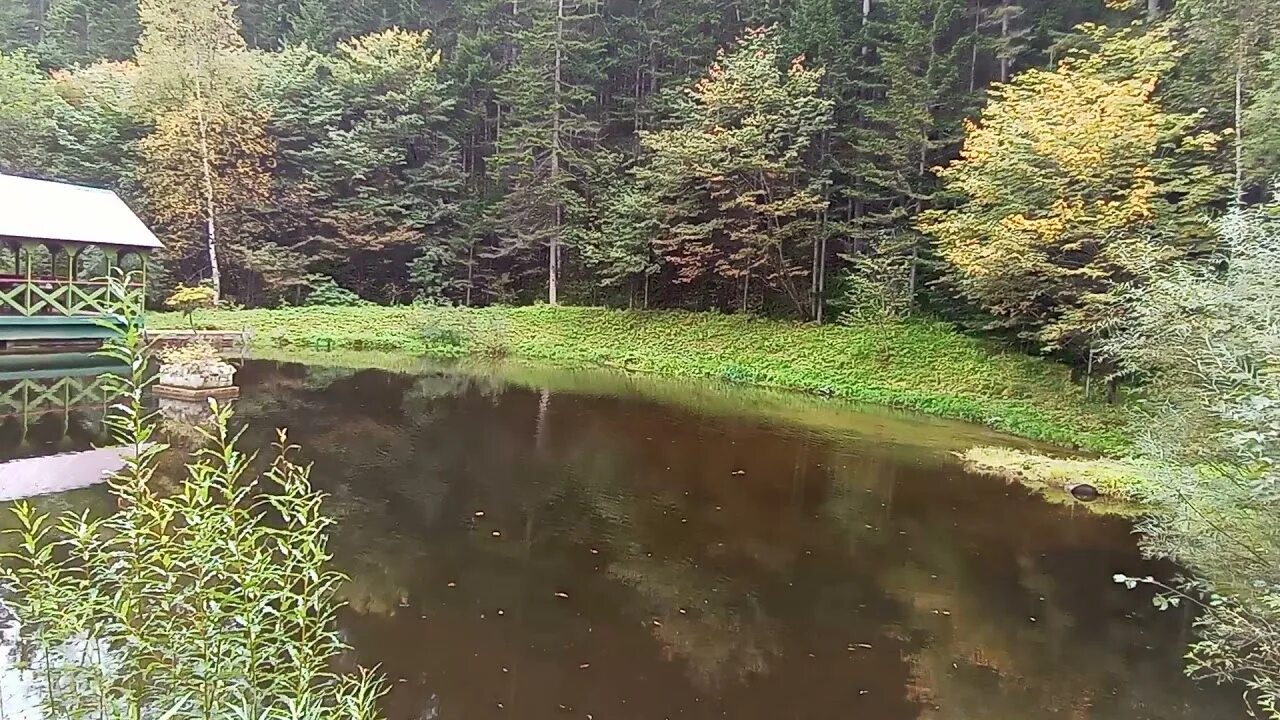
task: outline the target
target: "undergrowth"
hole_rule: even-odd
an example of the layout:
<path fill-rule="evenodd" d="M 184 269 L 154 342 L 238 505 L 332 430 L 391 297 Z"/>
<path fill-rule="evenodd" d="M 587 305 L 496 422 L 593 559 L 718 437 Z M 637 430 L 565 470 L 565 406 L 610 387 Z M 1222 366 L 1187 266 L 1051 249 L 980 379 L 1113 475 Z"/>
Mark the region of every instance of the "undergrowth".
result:
<path fill-rule="evenodd" d="M 628 311 L 597 308 L 544 306 L 474 309 L 402 306 L 320 307 L 197 312 L 196 326 L 211 329 L 250 329 L 258 346 L 393 351 L 438 357 L 501 356 L 571 367 L 600 366 L 679 377 L 710 378 L 744 384 L 786 389 L 913 410 L 975 422 L 1024 437 L 1102 452 L 1118 452 L 1126 445 L 1119 412 L 1099 401 L 1087 401 L 1062 365 L 1000 349 L 959 333 L 944 323 L 919 320 L 877 325 L 874 333 L 858 327 L 788 323 L 744 316 L 672 311 Z M 182 328 L 185 319 L 176 314 L 149 315 L 151 328 Z"/>

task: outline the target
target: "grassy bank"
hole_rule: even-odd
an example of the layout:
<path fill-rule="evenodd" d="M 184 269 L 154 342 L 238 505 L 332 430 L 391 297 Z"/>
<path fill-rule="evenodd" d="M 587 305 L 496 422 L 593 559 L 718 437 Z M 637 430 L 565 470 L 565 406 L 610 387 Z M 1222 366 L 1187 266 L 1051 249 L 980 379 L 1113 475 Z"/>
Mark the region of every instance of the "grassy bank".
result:
<path fill-rule="evenodd" d="M 1093 486 L 1099 492 L 1099 500 L 1088 505 L 1091 510 L 1108 514 L 1141 515 L 1154 509 L 1146 502 L 1151 496 L 1143 467 L 1129 462 L 1106 459 L 1062 458 L 1005 447 L 975 446 L 958 455 L 970 472 L 996 477 L 1023 485 L 1052 502 L 1076 504 L 1069 491 L 1071 486 L 1082 483 Z"/>
<path fill-rule="evenodd" d="M 1062 366 L 997 348 L 962 335 L 942 323 L 919 321 L 872 327 L 815 326 L 730 315 L 660 311 L 644 312 L 572 307 L 472 308 L 352 307 L 198 312 L 195 324 L 206 329 L 251 329 L 257 345 L 267 347 L 398 351 L 421 355 L 457 356 L 469 353 L 494 354 L 570 367 L 603 366 L 676 377 L 711 378 L 743 384 L 787 389 L 913 410 L 981 423 L 1002 431 L 1058 444 L 1106 452 L 1123 447 L 1119 413 L 1102 403 L 1086 401 Z M 182 328 L 186 321 L 177 314 L 149 315 L 148 324 L 155 328 Z"/>

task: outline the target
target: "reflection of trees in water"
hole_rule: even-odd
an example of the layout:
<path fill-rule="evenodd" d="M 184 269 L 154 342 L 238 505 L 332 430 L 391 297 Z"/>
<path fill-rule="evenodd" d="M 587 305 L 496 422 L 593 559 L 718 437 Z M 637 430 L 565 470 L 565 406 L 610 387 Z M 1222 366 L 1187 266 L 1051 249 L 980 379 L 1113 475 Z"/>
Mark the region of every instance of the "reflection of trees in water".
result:
<path fill-rule="evenodd" d="M 450 481 L 462 476 L 472 479 L 496 477 L 511 485 L 501 469 L 511 467 L 511 455 L 492 441 L 493 452 L 473 456 L 476 438 L 485 435 L 487 428 L 452 424 L 452 400 L 469 393 L 492 394 L 493 384 L 459 374 L 401 375 L 373 371 L 307 367 L 278 363 L 254 363 L 246 379 L 254 385 L 239 404 L 241 418 L 257 436 L 255 445 L 266 446 L 275 427 L 289 427 L 291 441 L 302 445 L 305 458 L 314 463 L 313 481 L 330 495 L 326 504 L 337 521 L 331 542 L 337 564 L 351 579 L 343 589 L 344 597 L 355 611 L 388 615 L 406 601 L 434 557 L 426 538 L 440 522 L 447 497 L 477 492 Z M 507 493 L 493 495 L 518 501 Z M 486 464 L 500 470 L 485 473 Z"/>
<path fill-rule="evenodd" d="M 778 656 L 776 623 L 770 619 L 761 604 L 752 593 L 741 590 L 725 579 L 712 577 L 690 563 L 634 556 L 609 562 L 608 574 L 634 588 L 644 606 L 653 613 L 653 619 L 646 621 L 668 660 L 678 658 L 686 663 L 692 680 L 701 687 L 716 688 L 726 681 L 746 682 L 754 674 L 768 674 L 772 660 Z"/>
<path fill-rule="evenodd" d="M 97 445 L 106 444 L 109 438 L 102 422 L 103 413 L 95 410 L 73 410 L 66 412 L 35 412 L 25 417 L 12 415 L 0 417 L 0 457 L 7 459 L 41 456 L 58 453 L 89 449 Z"/>
<path fill-rule="evenodd" d="M 618 446 L 608 431 L 588 429 L 574 436 L 564 469 L 572 479 L 571 498 L 584 512 L 565 514 L 579 519 L 577 537 L 602 553 L 605 573 L 633 590 L 632 617 L 647 626 L 668 660 L 679 659 L 685 663 L 690 679 L 701 688 L 717 688 L 727 681 L 744 682 L 756 674 L 768 674 L 771 661 L 778 656 L 777 626 L 752 590 L 716 565 L 716 556 L 749 554 L 763 549 L 762 544 L 726 549 L 722 543 L 699 540 L 699 529 L 682 534 L 687 540 L 672 547 L 671 528 L 676 518 L 701 522 L 687 497 L 673 490 L 641 498 L 629 470 L 645 466 L 641 458 Z M 775 553 L 763 551 L 764 558 L 772 560 Z"/>
<path fill-rule="evenodd" d="M 1009 516 L 1004 531 L 1014 539 L 1024 527 L 1059 528 L 1021 544 L 1015 539 L 1006 546 L 983 541 L 984 550 L 975 554 L 964 527 L 940 534 L 935 523 L 913 527 L 911 550 L 883 576 L 882 584 L 900 601 L 904 615 L 902 631 L 910 644 L 911 696 L 922 705 L 921 718 L 966 720 L 975 717 L 1012 718 L 1081 718 L 1100 717 L 1164 719 L 1202 717 L 1205 698 L 1187 695 L 1188 683 L 1170 687 L 1169 680 L 1177 676 L 1176 644 L 1153 650 L 1151 637 L 1160 635 L 1152 626 L 1172 619 L 1131 615 L 1133 598 L 1115 589 L 1109 578 L 1111 555 L 1079 538 L 1060 536 L 1063 523 L 1049 506 L 1027 503 L 1018 508 L 1032 519 Z"/>
<path fill-rule="evenodd" d="M 330 545 L 340 568 L 353 578 L 344 592 L 357 612 L 388 617 L 408 602 L 437 612 L 455 602 L 470 617 L 501 606 L 520 632 L 494 636 L 504 652 L 553 654 L 566 637 L 588 637 L 592 622 L 624 628 L 642 625 L 667 660 L 680 660 L 695 689 L 712 690 L 781 673 L 813 635 L 874 645 L 874 673 L 894 683 L 906 672 L 922 718 L 1190 717 L 1186 695 L 1167 687 L 1179 668 L 1176 648 L 1141 651 L 1160 631 L 1148 618 L 1123 619 L 1135 598 L 1111 587 L 1109 562 L 1119 547 L 1126 562 L 1135 557 L 1122 528 L 1093 538 L 1100 525 L 1089 517 L 1070 524 L 1054 509 L 976 479 L 948 480 L 949 467 L 915 466 L 862 445 L 850 456 L 824 442 L 696 421 L 603 399 L 512 391 L 494 408 L 502 384 L 449 373 L 420 376 L 362 372 L 329 373 L 314 382 L 287 365 L 279 379 L 261 369 L 241 411 L 261 431 L 287 424 L 316 465 L 316 483 L 332 495 L 328 507 L 339 519 Z M 565 612 L 554 590 L 605 599 L 594 618 Z M 438 596 L 452 579 L 467 589 Z M 1076 585 L 1096 573 L 1097 587 Z M 733 474 L 749 461 L 749 477 Z"/>
<path fill-rule="evenodd" d="M 353 579 L 343 592 L 356 611 L 389 614 L 403 604 L 442 553 L 519 563 L 520 571 L 492 577 L 488 596 L 511 598 L 514 613 L 528 595 L 529 573 L 545 577 L 575 577 L 570 557 L 582 557 L 590 547 L 599 552 L 603 575 L 633 589 L 635 601 L 628 613 L 647 626 L 670 658 L 682 658 L 696 682 L 708 686 L 766 671 L 776 651 L 775 626 L 750 592 L 711 567 L 705 570 L 691 563 L 670 563 L 646 554 L 663 519 L 688 511 L 675 496 L 661 502 L 637 495 L 627 469 L 639 463 L 605 433 L 556 433 L 555 396 L 522 394 L 528 414 L 468 412 L 456 403 L 488 402 L 501 386 L 462 375 L 442 374 L 405 378 L 394 387 L 399 399 L 394 417 L 370 409 L 387 407 L 357 375 L 339 373 L 323 394 L 309 391 L 316 383 L 295 383 L 283 394 L 283 383 L 265 378 L 276 395 L 269 406 L 252 407 L 269 418 L 252 418 L 256 427 L 278 412 L 317 467 L 317 480 L 330 493 L 329 508 L 338 520 L 331 545 L 340 568 Z M 458 534 L 438 527 L 444 505 L 460 509 L 452 521 L 482 508 L 482 526 L 506 529 L 501 542 L 482 529 Z M 768 544 L 756 542 L 755 548 L 767 556 Z"/>

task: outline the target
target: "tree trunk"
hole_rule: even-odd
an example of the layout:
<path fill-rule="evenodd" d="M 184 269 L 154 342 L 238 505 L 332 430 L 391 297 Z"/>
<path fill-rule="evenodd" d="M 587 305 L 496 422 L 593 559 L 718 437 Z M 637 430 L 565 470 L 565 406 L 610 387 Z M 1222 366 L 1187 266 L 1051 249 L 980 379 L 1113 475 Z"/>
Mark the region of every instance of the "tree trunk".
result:
<path fill-rule="evenodd" d="M 816 238 L 813 244 L 811 271 L 810 303 L 809 314 L 810 318 L 816 319 L 818 312 L 817 306 L 819 302 L 818 289 L 819 261 L 819 243 Z M 825 220 L 820 227 L 825 228 Z"/>
<path fill-rule="evenodd" d="M 1003 84 L 1008 81 L 1011 62 L 1010 63 L 1009 50 L 1007 44 L 1010 28 L 1009 5 L 1009 0 L 1002 0 L 1001 25 L 1001 38 L 1006 44 L 1001 53 L 1000 60 L 1000 80 Z"/>
<path fill-rule="evenodd" d="M 827 250 L 827 245 L 828 239 L 825 230 L 818 241 L 821 247 L 819 258 L 819 266 L 818 297 L 815 321 L 820 324 L 823 323 L 825 314 L 825 286 Z M 827 212 L 824 210 L 824 219 Z"/>
<path fill-rule="evenodd" d="M 208 137 L 208 126 L 203 104 L 202 94 L 197 82 L 195 93 L 199 142 L 200 147 L 205 207 L 205 214 L 207 237 L 207 251 L 212 283 L 213 295 L 212 301 L 215 306 L 220 303 L 222 292 L 221 275 L 216 242 L 215 197 L 214 193 L 212 163 Z"/>
<path fill-rule="evenodd" d="M 1244 96 L 1244 78 L 1245 46 L 1243 34 L 1237 45 L 1237 51 L 1235 75 L 1234 122 L 1235 126 L 1234 148 L 1235 160 L 1235 201 L 1238 206 L 1244 204 L 1244 120 L 1243 116 Z"/>
<path fill-rule="evenodd" d="M 552 101 L 554 105 L 552 112 L 552 192 L 557 193 L 554 201 L 556 212 L 556 229 L 553 233 L 547 263 L 547 301 L 553 305 L 558 305 L 559 263 L 559 244 L 564 210 L 559 199 L 561 188 L 561 126 L 561 95 L 562 67 L 564 59 L 564 0 L 558 0 L 556 4 L 556 83 Z"/>
<path fill-rule="evenodd" d="M 1147 19 L 1149 22 L 1153 22 L 1158 19 L 1161 11 L 1160 0 L 1147 0 Z"/>
<path fill-rule="evenodd" d="M 974 19 L 975 17 L 972 45 L 969 85 L 969 92 L 972 93 L 976 92 L 977 82 L 977 67 L 979 56 L 979 52 L 981 37 L 981 28 L 982 6 L 980 0 L 975 7 Z"/>
<path fill-rule="evenodd" d="M 467 275 L 467 283 L 465 293 L 464 305 L 469 307 L 472 303 L 472 295 L 474 280 L 475 248 L 474 239 L 470 244 L 468 250 Z"/>
<path fill-rule="evenodd" d="M 862 11 L 861 24 L 863 32 L 863 43 L 861 49 L 861 53 L 864 59 L 869 55 L 869 41 L 866 35 L 867 27 L 869 23 L 869 17 L 872 10 L 872 0 L 862 0 L 861 13 Z"/>

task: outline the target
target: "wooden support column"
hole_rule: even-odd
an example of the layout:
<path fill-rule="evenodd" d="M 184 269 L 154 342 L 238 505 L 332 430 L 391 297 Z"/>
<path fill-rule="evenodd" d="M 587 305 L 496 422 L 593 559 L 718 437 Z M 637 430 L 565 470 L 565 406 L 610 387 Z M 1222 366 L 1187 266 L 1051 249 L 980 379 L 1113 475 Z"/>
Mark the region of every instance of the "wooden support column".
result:
<path fill-rule="evenodd" d="M 29 316 L 33 314 L 31 293 L 33 280 L 32 271 L 32 260 L 31 245 L 28 243 L 23 243 L 22 248 L 26 273 L 25 297 L 23 314 Z"/>

